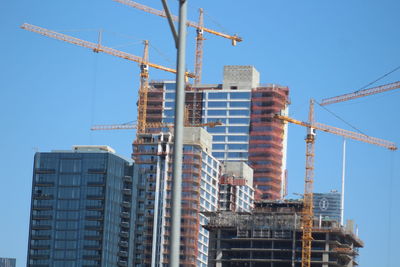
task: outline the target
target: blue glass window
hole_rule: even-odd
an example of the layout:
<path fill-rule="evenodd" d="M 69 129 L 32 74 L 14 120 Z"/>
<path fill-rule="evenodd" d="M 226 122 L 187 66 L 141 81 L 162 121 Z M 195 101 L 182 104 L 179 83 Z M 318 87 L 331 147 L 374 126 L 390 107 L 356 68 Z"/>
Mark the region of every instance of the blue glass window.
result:
<path fill-rule="evenodd" d="M 175 93 L 165 93 L 165 99 L 170 99 L 174 100 L 175 98 Z"/>
<path fill-rule="evenodd" d="M 213 133 L 225 133 L 226 131 L 226 127 L 218 126 L 213 128 L 207 127 L 207 131 L 212 134 Z"/>
<path fill-rule="evenodd" d="M 224 150 L 225 148 L 225 144 L 213 144 L 212 147 L 213 150 Z"/>
<path fill-rule="evenodd" d="M 165 102 L 165 107 L 175 107 L 175 102 Z"/>
<path fill-rule="evenodd" d="M 174 83 L 165 83 L 165 86 L 166 90 L 175 90 L 176 88 L 176 84 Z"/>
<path fill-rule="evenodd" d="M 223 152 L 213 152 L 212 155 L 216 158 L 224 158 L 225 153 Z"/>
<path fill-rule="evenodd" d="M 229 113 L 229 115 L 234 116 L 248 116 L 250 115 L 250 111 L 248 110 L 230 110 Z"/>
<path fill-rule="evenodd" d="M 229 134 L 230 133 L 248 133 L 249 129 L 249 127 L 247 126 L 232 126 L 228 127 Z"/>
<path fill-rule="evenodd" d="M 211 102 L 212 101 L 208 102 L 208 107 L 226 108 L 227 106 L 227 102 L 225 101 L 217 101 Z"/>
<path fill-rule="evenodd" d="M 233 136 L 228 136 L 228 141 L 233 142 L 247 142 L 248 140 L 248 136 L 239 136 L 231 135 Z"/>
<path fill-rule="evenodd" d="M 211 99 L 227 99 L 227 93 L 225 92 L 209 92 L 208 94 L 208 98 Z"/>
<path fill-rule="evenodd" d="M 174 116 L 174 112 L 176 111 L 173 110 L 165 110 L 164 112 L 165 116 L 169 117 L 173 117 Z"/>
<path fill-rule="evenodd" d="M 208 116 L 226 116 L 226 110 L 208 110 Z"/>
<path fill-rule="evenodd" d="M 230 118 L 229 121 L 230 124 L 249 124 L 249 119 L 247 118 Z"/>
<path fill-rule="evenodd" d="M 246 101 L 247 102 L 231 102 L 229 103 L 230 107 L 244 107 L 248 108 L 250 106 L 250 102 Z"/>
<path fill-rule="evenodd" d="M 214 135 L 213 137 L 213 141 L 216 142 L 226 141 L 225 140 L 225 136 Z"/>
<path fill-rule="evenodd" d="M 228 155 L 229 158 L 245 158 L 243 157 L 247 158 L 247 153 L 245 152 L 229 152 Z"/>
<path fill-rule="evenodd" d="M 247 150 L 248 148 L 247 144 L 228 144 L 228 150 Z"/>
<path fill-rule="evenodd" d="M 230 94 L 230 98 L 233 99 L 250 99 L 250 94 L 252 93 L 248 92 L 231 92 Z"/>

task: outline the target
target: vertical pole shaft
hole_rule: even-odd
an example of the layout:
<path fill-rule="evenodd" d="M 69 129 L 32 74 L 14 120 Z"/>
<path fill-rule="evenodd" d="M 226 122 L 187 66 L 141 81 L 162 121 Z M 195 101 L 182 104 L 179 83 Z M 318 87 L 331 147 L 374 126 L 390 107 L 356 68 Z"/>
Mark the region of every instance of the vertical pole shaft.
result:
<path fill-rule="evenodd" d="M 342 170 L 341 189 L 341 205 L 340 209 L 341 213 L 341 224 L 343 227 L 344 223 L 344 203 L 345 185 L 345 178 L 346 152 L 346 139 L 343 139 L 343 147 L 342 166 Z"/>
<path fill-rule="evenodd" d="M 183 125 L 184 113 L 185 91 L 185 65 L 186 43 L 186 32 L 187 0 L 179 0 L 179 27 L 177 59 L 176 91 L 175 102 L 175 116 L 174 139 L 174 157 L 173 170 L 172 193 L 172 201 L 171 206 L 172 212 L 171 216 L 170 261 L 170 267 L 179 267 L 180 245 L 181 212 L 182 178 L 182 166 L 183 144 Z"/>

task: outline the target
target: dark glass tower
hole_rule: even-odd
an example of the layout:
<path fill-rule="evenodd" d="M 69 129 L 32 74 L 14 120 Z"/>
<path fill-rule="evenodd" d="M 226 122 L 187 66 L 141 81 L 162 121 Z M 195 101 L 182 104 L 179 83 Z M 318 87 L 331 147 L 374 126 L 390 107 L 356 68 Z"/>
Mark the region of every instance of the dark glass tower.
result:
<path fill-rule="evenodd" d="M 131 202 L 137 197 L 133 194 L 133 164 L 117 155 L 108 146 L 75 146 L 72 151 L 55 151 L 47 153 L 36 153 L 34 163 L 28 253 L 28 266 L 56 266 L 60 267 L 79 266 L 129 266 L 133 241 L 132 226 L 135 211 Z"/>

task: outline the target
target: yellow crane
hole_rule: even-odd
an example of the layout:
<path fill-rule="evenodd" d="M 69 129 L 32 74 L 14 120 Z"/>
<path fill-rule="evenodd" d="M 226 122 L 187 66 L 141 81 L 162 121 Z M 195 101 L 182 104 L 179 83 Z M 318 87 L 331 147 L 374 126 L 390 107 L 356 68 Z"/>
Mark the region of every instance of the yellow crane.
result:
<path fill-rule="evenodd" d="M 132 123 L 126 123 L 122 124 L 117 124 L 99 125 L 95 125 L 91 127 L 92 132 L 93 131 L 100 130 L 119 130 L 134 129 L 138 129 L 138 124 Z M 223 124 L 219 121 L 213 121 L 215 122 L 211 122 L 199 124 L 193 124 L 185 123 L 185 127 L 202 127 L 206 126 L 212 128 L 222 125 Z M 175 126 L 172 124 L 160 123 L 156 122 L 154 123 L 147 123 L 147 127 L 150 128 L 155 128 L 166 127 L 171 128 Z"/>
<path fill-rule="evenodd" d="M 205 32 L 228 39 L 232 41 L 232 45 L 235 46 L 237 42 L 241 42 L 242 38 L 236 35 L 231 35 L 223 33 L 204 27 L 204 15 L 203 9 L 199 9 L 199 21 L 198 23 L 190 21 L 187 21 L 187 26 L 195 28 L 197 30 L 196 43 L 195 71 L 195 84 L 200 84 L 202 76 L 202 69 L 203 47 L 203 42 L 205 39 L 202 34 Z M 168 17 L 164 11 L 158 10 L 142 4 L 129 0 L 112 0 L 140 10 L 165 18 Z M 178 21 L 178 17 L 173 15 L 172 16 L 173 21 Z"/>
<path fill-rule="evenodd" d="M 70 43 L 87 48 L 92 49 L 95 53 L 101 52 L 125 59 L 139 63 L 141 71 L 140 76 L 140 84 L 138 106 L 138 118 L 137 133 L 143 133 L 146 128 L 147 95 L 148 89 L 148 78 L 149 76 L 148 71 L 149 67 L 173 73 L 177 73 L 175 69 L 169 68 L 158 64 L 152 63 L 148 61 L 148 41 L 144 41 L 144 53 L 143 57 L 136 56 L 125 52 L 101 45 L 99 37 L 99 43 L 94 43 L 80 39 L 50 30 L 37 26 L 26 23 L 20 26 L 22 29 L 37 33 L 45 36 Z M 186 76 L 190 78 L 196 77 L 193 73 L 187 72 Z"/>
<path fill-rule="evenodd" d="M 311 255 L 313 223 L 313 219 L 314 215 L 313 210 L 313 194 L 314 172 L 315 141 L 315 130 L 318 130 L 342 136 L 356 140 L 384 147 L 391 150 L 396 150 L 397 148 L 393 142 L 357 133 L 323 124 L 314 121 L 314 100 L 311 100 L 309 109 L 308 122 L 304 122 L 293 119 L 289 117 L 276 114 L 274 117 L 283 121 L 307 127 L 306 146 L 306 164 L 305 183 L 303 203 L 302 222 L 302 267 L 311 267 Z"/>

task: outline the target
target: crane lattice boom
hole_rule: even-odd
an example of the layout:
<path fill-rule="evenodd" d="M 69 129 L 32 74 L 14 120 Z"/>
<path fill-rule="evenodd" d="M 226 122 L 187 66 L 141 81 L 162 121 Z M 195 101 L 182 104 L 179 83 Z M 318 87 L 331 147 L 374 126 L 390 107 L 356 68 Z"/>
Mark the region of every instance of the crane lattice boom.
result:
<path fill-rule="evenodd" d="M 279 119 L 299 125 L 310 128 L 312 128 L 326 132 L 338 135 L 360 141 L 384 147 L 391 150 L 396 150 L 397 148 L 396 144 L 392 142 L 383 139 L 377 138 L 354 132 L 339 128 L 315 122 L 311 124 L 306 122 L 299 121 L 288 117 L 276 114 L 275 117 Z"/>
<path fill-rule="evenodd" d="M 341 95 L 329 98 L 323 99 L 320 104 L 322 106 L 341 102 L 366 96 L 384 92 L 400 88 L 400 81 L 396 82 L 371 88 L 363 90 L 361 90 L 351 93 Z"/>
<path fill-rule="evenodd" d="M 43 35 L 49 37 L 59 40 L 74 44 L 91 49 L 95 52 L 102 52 L 118 57 L 133 61 L 138 63 L 142 63 L 142 57 L 136 56 L 131 54 L 98 44 L 83 40 L 70 36 L 63 34 L 37 26 L 26 23 L 20 26 L 23 29 Z M 176 73 L 176 70 L 171 68 L 166 67 L 156 64 L 150 62 L 146 62 L 147 66 L 154 68 L 173 73 Z M 192 73 L 187 72 L 186 75 L 191 78 L 193 78 L 196 76 Z"/>
<path fill-rule="evenodd" d="M 238 42 L 239 42 L 243 41 L 241 37 L 235 35 L 231 35 L 219 32 L 211 29 L 205 28 L 200 25 L 197 23 L 191 21 L 187 21 L 187 26 L 188 26 L 219 36 L 232 40 L 232 44 L 235 45 L 237 41 Z M 146 6 L 130 0 L 112 0 L 135 8 L 155 15 L 166 18 L 167 17 L 164 11 L 162 11 Z M 172 14 L 172 18 L 174 21 L 178 21 L 178 17 L 173 15 Z"/>

